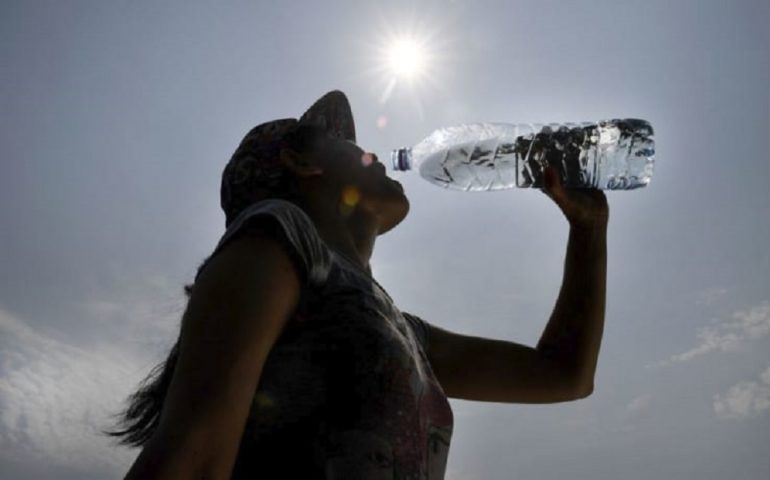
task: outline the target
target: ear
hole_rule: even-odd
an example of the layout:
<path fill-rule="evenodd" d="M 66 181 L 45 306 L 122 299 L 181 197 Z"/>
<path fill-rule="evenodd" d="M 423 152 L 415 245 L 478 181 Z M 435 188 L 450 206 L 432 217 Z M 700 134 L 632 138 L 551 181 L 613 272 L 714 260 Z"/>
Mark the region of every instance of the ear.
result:
<path fill-rule="evenodd" d="M 322 175 L 323 171 L 321 167 L 310 162 L 300 154 L 289 148 L 283 148 L 280 152 L 280 159 L 282 164 L 297 177 L 305 178 Z"/>

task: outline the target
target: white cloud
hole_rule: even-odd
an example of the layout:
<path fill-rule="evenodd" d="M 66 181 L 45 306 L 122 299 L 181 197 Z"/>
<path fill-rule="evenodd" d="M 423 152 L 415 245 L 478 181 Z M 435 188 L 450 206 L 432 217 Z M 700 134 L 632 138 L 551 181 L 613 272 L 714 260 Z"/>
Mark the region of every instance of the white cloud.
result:
<path fill-rule="evenodd" d="M 770 334 L 770 303 L 764 301 L 763 304 L 753 308 L 747 312 L 740 311 L 733 314 L 734 321 L 724 324 L 725 328 L 730 328 L 735 329 L 743 333 L 744 337 L 753 339 L 763 337 Z"/>
<path fill-rule="evenodd" d="M 697 294 L 696 303 L 703 306 L 710 306 L 714 304 L 726 295 L 727 291 L 725 288 L 721 288 L 720 287 L 707 289 L 702 291 Z"/>
<path fill-rule="evenodd" d="M 47 469 L 106 473 L 113 477 L 124 473 L 136 452 L 113 447 L 108 439 L 99 433 L 100 429 L 112 426 L 110 415 L 116 413 L 125 397 L 145 374 L 143 361 L 104 345 L 97 345 L 86 349 L 66 344 L 44 333 L 32 329 L 20 319 L 0 309 L 0 453 L 0 465 L 8 459 L 34 466 L 46 465 Z"/>
<path fill-rule="evenodd" d="M 706 327 L 698 330 L 696 336 L 700 341 L 700 345 L 683 353 L 671 356 L 671 361 L 679 362 L 686 361 L 713 351 L 732 351 L 737 350 L 744 336 L 734 333 L 720 333 L 719 327 Z"/>
<path fill-rule="evenodd" d="M 730 387 L 725 394 L 715 394 L 713 400 L 713 404 L 715 412 L 718 417 L 732 419 L 747 418 L 753 416 L 758 415 L 770 409 L 770 367 L 760 375 L 760 382 L 750 381 L 744 381 Z"/>
<path fill-rule="evenodd" d="M 147 274 L 139 276 L 116 274 L 112 280 L 111 288 L 101 291 L 80 303 L 83 317 L 98 328 L 98 338 L 119 342 L 124 347 L 138 348 L 143 351 L 150 347 L 158 352 L 165 351 L 170 347 L 169 342 L 175 338 L 186 302 L 181 285 L 161 276 Z"/>
<path fill-rule="evenodd" d="M 645 413 L 649 408 L 653 398 L 651 394 L 643 394 L 633 398 L 626 404 L 618 407 L 614 409 L 613 420 L 607 427 L 610 432 L 630 433 L 637 429 L 639 421 L 643 419 Z M 607 412 L 597 413 L 602 416 L 607 416 Z"/>
<path fill-rule="evenodd" d="M 770 385 L 770 366 L 768 369 L 763 372 L 760 376 L 760 378 L 762 382 Z"/>
<path fill-rule="evenodd" d="M 100 430 L 114 427 L 114 415 L 120 412 L 127 397 L 156 364 L 164 358 L 175 340 L 186 301 L 180 285 L 158 275 L 131 276 L 119 274 L 105 287 L 80 303 L 79 317 L 82 322 L 75 331 L 60 331 L 54 326 L 33 328 L 21 318 L 0 308 L 0 477 L 39 478 L 64 478 L 67 472 L 73 478 L 100 478 L 116 478 L 124 475 L 138 451 L 114 445 L 114 440 L 101 434 Z"/>
<path fill-rule="evenodd" d="M 650 405 L 651 395 L 645 394 L 632 399 L 630 403 L 626 407 L 626 412 L 630 413 L 634 413 L 639 412 L 645 409 Z"/>
<path fill-rule="evenodd" d="M 718 351 L 726 352 L 740 349 L 747 341 L 761 338 L 770 334 L 770 303 L 766 301 L 746 311 L 737 311 L 732 316 L 732 320 L 722 322 L 715 325 L 698 329 L 695 337 L 701 342 L 697 346 L 682 353 L 672 355 L 669 359 L 652 366 L 664 366 L 676 362 L 688 361 L 711 352 Z"/>

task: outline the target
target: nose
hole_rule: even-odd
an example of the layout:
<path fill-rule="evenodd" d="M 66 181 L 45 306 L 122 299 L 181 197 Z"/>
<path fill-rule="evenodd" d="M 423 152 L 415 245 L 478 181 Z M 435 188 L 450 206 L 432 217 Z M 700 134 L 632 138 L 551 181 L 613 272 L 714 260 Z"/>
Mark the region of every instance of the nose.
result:
<path fill-rule="evenodd" d="M 376 155 L 377 154 L 372 153 L 371 155 L 373 159 L 373 166 L 377 167 L 380 170 L 383 175 L 387 175 L 387 173 L 386 166 L 382 163 L 381 163 Z"/>

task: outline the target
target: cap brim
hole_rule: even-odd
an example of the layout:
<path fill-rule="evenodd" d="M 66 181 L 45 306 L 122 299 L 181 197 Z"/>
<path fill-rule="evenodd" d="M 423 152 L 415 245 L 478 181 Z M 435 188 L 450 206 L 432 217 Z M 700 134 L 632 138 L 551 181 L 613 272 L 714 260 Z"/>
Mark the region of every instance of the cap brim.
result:
<path fill-rule="evenodd" d="M 350 105 L 348 100 L 344 93 L 338 90 L 334 90 L 324 95 L 311 106 L 302 116 L 299 121 L 300 124 L 309 124 L 319 126 L 327 130 L 331 136 L 349 141 L 356 142 L 355 126 Z"/>

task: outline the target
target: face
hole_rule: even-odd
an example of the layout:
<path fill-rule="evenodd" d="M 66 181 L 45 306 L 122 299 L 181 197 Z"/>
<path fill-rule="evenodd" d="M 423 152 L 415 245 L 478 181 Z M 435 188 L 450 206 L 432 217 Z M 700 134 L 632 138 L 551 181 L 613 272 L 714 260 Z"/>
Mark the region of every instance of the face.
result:
<path fill-rule="evenodd" d="M 404 219 L 409 209 L 409 203 L 400 183 L 387 176 L 385 167 L 373 153 L 366 152 L 353 142 L 337 139 L 323 139 L 315 149 L 312 155 L 314 159 L 323 169 L 323 178 L 333 190 L 340 192 L 341 200 L 340 207 L 344 213 L 356 210 L 368 212 L 378 217 L 381 226 L 378 234 L 389 231 Z"/>

